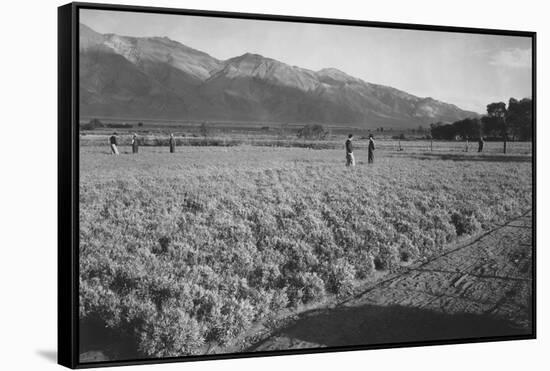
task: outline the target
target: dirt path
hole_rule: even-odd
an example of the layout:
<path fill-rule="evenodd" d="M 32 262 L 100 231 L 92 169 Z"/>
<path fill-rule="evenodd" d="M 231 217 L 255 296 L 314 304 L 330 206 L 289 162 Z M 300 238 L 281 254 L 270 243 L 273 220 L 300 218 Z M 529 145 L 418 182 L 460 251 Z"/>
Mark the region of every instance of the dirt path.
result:
<path fill-rule="evenodd" d="M 532 248 L 532 216 L 530 212 L 458 246 L 427 262 L 406 268 L 403 272 L 384 279 L 355 296 L 333 307 L 305 312 L 287 326 L 249 348 L 248 351 L 258 351 L 332 346 L 378 344 L 427 340 L 437 340 L 491 336 L 531 334 Z"/>

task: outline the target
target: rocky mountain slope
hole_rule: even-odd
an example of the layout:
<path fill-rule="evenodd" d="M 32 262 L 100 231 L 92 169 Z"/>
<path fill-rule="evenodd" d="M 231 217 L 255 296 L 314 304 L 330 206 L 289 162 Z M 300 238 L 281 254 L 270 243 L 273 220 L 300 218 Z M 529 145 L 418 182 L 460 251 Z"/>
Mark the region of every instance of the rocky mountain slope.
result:
<path fill-rule="evenodd" d="M 477 115 L 452 105 L 429 98 L 420 98 L 394 88 L 366 82 L 333 68 L 314 71 L 286 64 L 260 55 L 247 53 L 224 61 L 219 60 L 205 53 L 164 37 L 137 38 L 110 34 L 99 34 L 81 23 L 80 28 L 80 111 L 82 116 L 138 118 L 147 119 L 250 121 L 259 122 L 316 123 L 370 127 L 387 126 L 405 128 L 441 121 L 450 122 Z"/>

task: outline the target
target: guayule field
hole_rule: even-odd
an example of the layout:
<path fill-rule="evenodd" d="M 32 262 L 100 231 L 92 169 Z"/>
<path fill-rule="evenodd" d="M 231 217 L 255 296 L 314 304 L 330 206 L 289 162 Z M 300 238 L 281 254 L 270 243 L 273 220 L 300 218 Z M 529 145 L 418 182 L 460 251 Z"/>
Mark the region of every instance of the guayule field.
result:
<path fill-rule="evenodd" d="M 141 147 L 138 155 L 129 155 L 123 146 L 121 156 L 110 156 L 107 146 L 82 146 L 80 158 L 80 317 L 84 324 L 101 322 L 102 331 L 116 330 L 117 336 L 126 336 L 134 356 L 175 356 L 203 353 L 213 344 L 223 349 L 258 322 L 266 323 L 306 305 L 345 298 L 357 284 L 442 252 L 448 244 L 520 215 L 531 208 L 531 157 L 519 150 L 512 154 L 489 153 L 378 151 L 375 164 L 367 166 L 365 150 L 355 150 L 358 167 L 345 168 L 343 150 L 258 147 L 179 147 L 174 155 L 162 147 Z M 106 349 L 107 353 L 121 355 L 122 349 Z"/>

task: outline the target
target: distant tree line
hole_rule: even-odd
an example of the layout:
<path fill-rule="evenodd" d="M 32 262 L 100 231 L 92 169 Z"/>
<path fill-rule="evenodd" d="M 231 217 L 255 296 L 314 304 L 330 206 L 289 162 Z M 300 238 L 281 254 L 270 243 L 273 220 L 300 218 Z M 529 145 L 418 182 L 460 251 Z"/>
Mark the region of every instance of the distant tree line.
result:
<path fill-rule="evenodd" d="M 324 139 L 331 133 L 327 130 L 325 130 L 324 126 L 319 124 L 308 124 L 299 130 L 297 134 L 298 138 L 319 140 L 320 139 Z"/>
<path fill-rule="evenodd" d="M 455 122 L 451 124 L 447 124 L 437 123 L 431 125 L 431 135 L 433 139 L 437 139 L 452 140 L 458 138 L 466 139 L 477 138 L 481 136 L 481 124 L 479 118 L 467 118 L 469 119 L 460 120 Z"/>
<path fill-rule="evenodd" d="M 484 137 L 489 139 L 502 140 L 506 143 L 509 140 L 528 140 L 532 139 L 532 99 L 526 98 L 519 100 L 511 97 L 507 107 L 504 102 L 498 102 L 487 105 L 487 114 L 480 118 L 469 118 L 457 121 L 451 124 L 436 123 L 431 125 L 431 135 L 433 139 L 442 139 L 446 140 L 461 139 L 476 139 L 480 137 Z"/>
<path fill-rule="evenodd" d="M 133 127 L 133 125 L 132 124 L 124 123 L 104 123 L 99 120 L 94 118 L 94 119 L 90 120 L 87 124 L 83 124 L 81 125 L 81 129 L 86 130 L 92 130 L 100 128 L 114 128 L 129 129 Z M 138 124 L 138 126 L 142 126 L 144 124 L 140 123 L 141 125 Z"/>

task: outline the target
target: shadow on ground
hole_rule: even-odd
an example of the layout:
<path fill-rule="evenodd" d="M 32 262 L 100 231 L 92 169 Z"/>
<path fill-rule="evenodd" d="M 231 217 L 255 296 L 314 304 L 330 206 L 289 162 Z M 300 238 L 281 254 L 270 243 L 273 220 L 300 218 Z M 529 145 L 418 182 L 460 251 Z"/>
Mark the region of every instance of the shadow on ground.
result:
<path fill-rule="evenodd" d="M 473 153 L 469 154 L 463 153 L 434 153 L 428 152 L 426 153 L 407 153 L 391 154 L 390 157 L 405 157 L 422 160 L 436 160 L 459 161 L 469 161 L 492 162 L 531 162 L 533 158 L 529 155 L 494 154 L 481 154 Z"/>
<path fill-rule="evenodd" d="M 267 345 L 272 349 L 283 349 L 285 344 L 265 344 L 269 342 L 277 342 L 277 338 L 284 337 L 321 346 L 333 347 L 337 346 L 366 345 L 410 342 L 446 340 L 530 334 L 530 329 L 524 329 L 516 327 L 510 322 L 487 315 L 463 314 L 446 314 L 430 310 L 398 306 L 391 306 L 387 307 L 372 305 L 365 305 L 356 307 L 344 307 L 306 312 L 299 319 L 270 338 L 253 346 L 250 350 L 262 350 Z"/>
<path fill-rule="evenodd" d="M 81 320 L 79 325 L 80 329 L 79 354 L 80 362 L 87 363 L 114 360 L 139 359 L 144 357 L 138 351 L 137 341 L 132 334 L 131 328 L 125 329 L 118 328 L 114 329 L 108 328 L 104 322 L 98 318 L 90 318 L 85 320 Z"/>
<path fill-rule="evenodd" d="M 57 363 L 57 352 L 54 350 L 38 350 L 36 353 L 45 359 L 51 362 L 56 363 Z"/>

